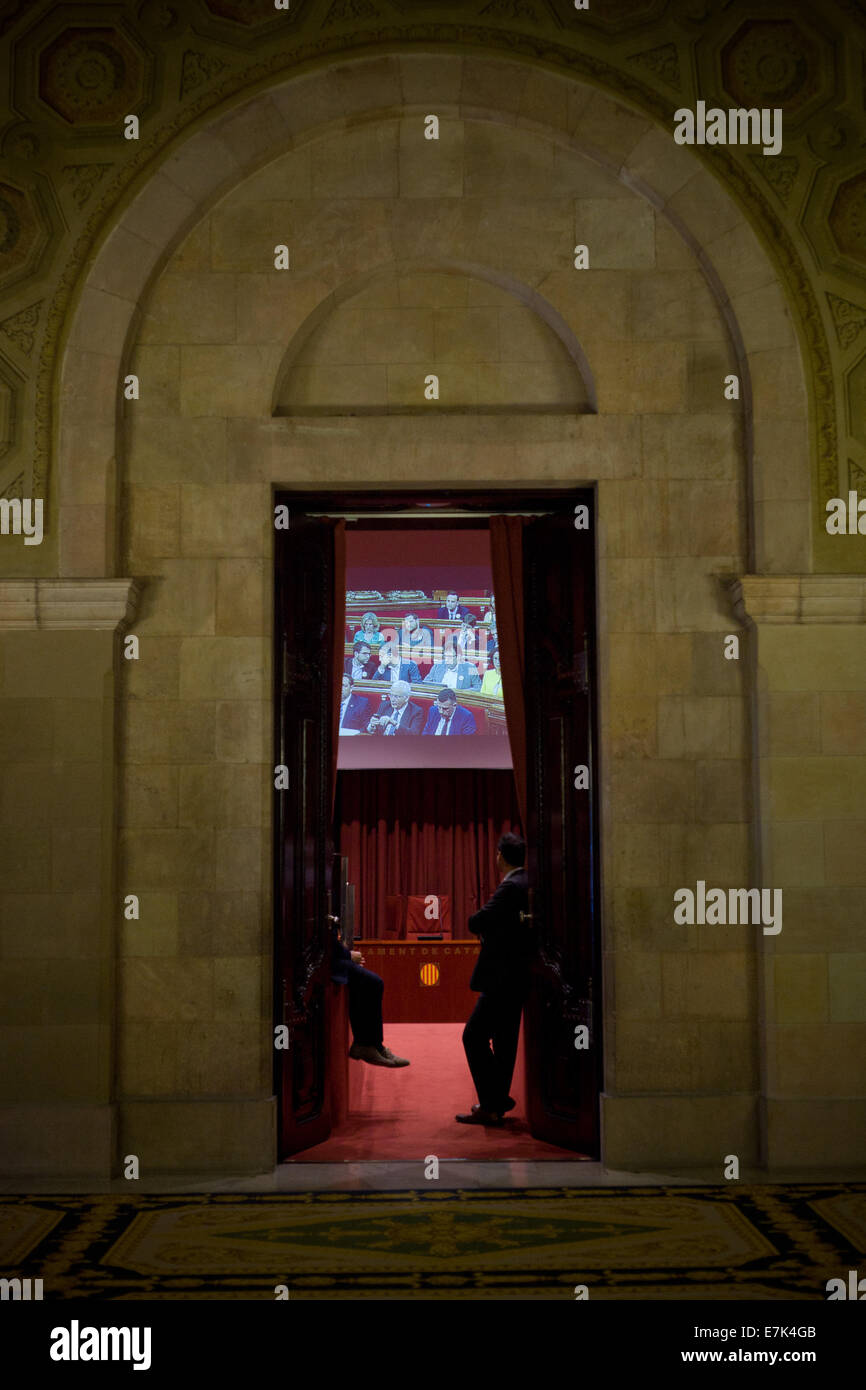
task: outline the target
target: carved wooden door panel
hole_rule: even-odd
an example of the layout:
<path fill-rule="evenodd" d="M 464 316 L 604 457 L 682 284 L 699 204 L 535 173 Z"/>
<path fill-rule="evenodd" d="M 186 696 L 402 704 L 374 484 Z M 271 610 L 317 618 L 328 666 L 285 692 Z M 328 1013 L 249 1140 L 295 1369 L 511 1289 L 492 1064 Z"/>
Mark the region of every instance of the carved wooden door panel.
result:
<path fill-rule="evenodd" d="M 601 1082 L 601 1034 L 597 1003 L 600 995 L 596 826 L 593 669 L 594 613 L 594 507 L 588 494 L 580 499 L 590 505 L 590 530 L 576 530 L 572 514 L 561 512 L 526 524 L 523 547 L 526 657 L 528 867 L 532 898 L 531 912 L 540 947 L 524 1017 L 528 1120 L 535 1137 L 596 1157 L 599 1153 L 598 1100 Z"/>
<path fill-rule="evenodd" d="M 333 589 L 334 577 L 333 531 L 329 522 L 292 514 L 288 531 L 276 531 L 275 666 L 275 762 L 288 768 L 289 787 L 274 793 L 274 896 L 276 919 L 275 1021 L 289 1027 L 289 1049 L 275 1051 L 275 1087 L 280 1103 L 280 1158 L 322 1142 L 330 1134 L 328 1055 L 331 958 L 331 725 Z"/>

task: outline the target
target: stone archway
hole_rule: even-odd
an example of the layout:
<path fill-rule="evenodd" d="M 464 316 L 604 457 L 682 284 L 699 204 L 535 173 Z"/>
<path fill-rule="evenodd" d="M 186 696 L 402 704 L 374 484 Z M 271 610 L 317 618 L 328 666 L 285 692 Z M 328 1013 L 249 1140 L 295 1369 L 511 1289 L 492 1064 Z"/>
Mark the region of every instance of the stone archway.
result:
<path fill-rule="evenodd" d="M 315 112 L 326 128 L 345 130 L 373 106 L 378 118 L 425 110 L 432 99 L 446 119 L 466 113 L 519 130 L 543 130 L 558 143 L 576 150 L 645 198 L 693 248 L 729 323 L 744 380 L 744 401 L 752 410 L 750 473 L 754 473 L 754 568 L 782 572 L 807 569 L 810 552 L 808 421 L 803 371 L 783 296 L 771 264 L 738 208 L 695 158 L 652 124 L 599 93 L 550 75 L 551 90 L 569 93 L 569 101 L 544 103 L 529 119 L 481 105 L 440 101 L 442 90 L 453 92 L 463 59 L 441 54 L 425 72 L 412 58 L 396 55 L 393 62 L 408 68 L 404 86 L 414 100 L 399 109 L 374 101 L 366 76 L 381 59 L 361 59 L 343 68 L 339 107 L 335 105 L 333 74 L 325 71 L 287 81 L 238 105 L 186 139 L 149 179 L 104 238 L 80 290 L 62 355 L 59 408 L 56 426 L 58 476 L 61 481 L 60 572 L 69 576 L 113 574 L 117 565 L 110 498 L 121 367 L 130 347 L 137 309 L 151 280 L 198 217 L 232 185 L 316 128 Z M 773 542 L 768 540 L 762 514 L 771 502 L 776 516 Z M 747 377 L 756 383 L 750 399 Z"/>
<path fill-rule="evenodd" d="M 526 184 L 511 185 L 502 200 L 514 214 L 501 243 L 478 223 L 476 207 L 430 230 L 416 209 L 404 208 L 394 274 L 412 251 L 522 280 L 548 318 L 559 314 L 586 358 L 598 391 L 598 413 L 522 425 L 432 418 L 414 426 L 410 452 L 399 422 L 292 423 L 272 419 L 273 391 L 286 345 L 299 326 L 384 262 L 381 220 L 351 244 L 332 221 L 330 237 L 318 236 L 289 318 L 266 263 L 283 216 L 261 224 L 262 188 L 278 165 L 301 165 L 313 147 L 328 152 L 320 168 L 352 186 L 344 148 L 363 149 L 379 129 L 422 117 L 441 80 L 463 60 L 442 55 L 430 71 L 429 98 L 378 109 L 359 60 L 338 118 L 328 102 L 329 73 L 308 76 L 252 98 L 193 136 L 164 163 L 103 241 L 80 294 L 63 355 L 58 454 L 62 573 L 67 579 L 129 573 L 150 577 L 137 627 L 152 665 L 123 671 L 121 764 L 123 815 L 117 882 L 136 885 L 158 925 L 151 956 L 126 959 L 118 1021 L 123 1142 L 147 1141 L 155 1164 L 171 1165 L 188 1128 L 222 1165 L 267 1166 L 272 1129 L 261 983 L 269 974 L 267 830 L 259 807 L 270 759 L 266 720 L 268 500 L 273 482 L 334 486 L 349 479 L 379 486 L 440 465 L 451 480 L 597 483 L 602 526 L 604 821 L 604 897 L 608 924 L 606 1157 L 618 1164 L 673 1160 L 658 1144 L 687 1134 L 682 1160 L 702 1161 L 722 1143 L 757 1158 L 755 942 L 701 952 L 663 933 L 674 883 L 701 872 L 748 883 L 750 850 L 745 682 L 712 661 L 730 619 L 718 596 L 717 571 L 749 568 L 748 526 L 758 566 L 769 572 L 808 568 L 810 523 L 806 407 L 800 358 L 773 268 L 730 198 L 670 137 L 598 93 L 552 78 L 570 101 L 522 119 L 482 102 L 438 103 L 442 121 L 473 128 L 476 155 L 504 140 L 518 168 L 538 179 L 582 179 L 584 235 L 560 216 L 524 221 Z M 242 279 L 256 318 L 272 300 L 273 317 L 251 341 L 218 328 L 229 278 Z M 587 298 L 568 256 L 577 240 L 596 244 L 611 276 L 603 294 Z M 194 1037 L 180 1036 L 166 1001 L 185 999 L 195 978 L 209 1000 Z M 189 276 L 186 294 L 174 295 L 177 339 L 161 340 L 154 310 L 166 278 Z M 140 365 L 153 394 L 117 421 L 121 379 Z M 400 203 L 400 141 L 382 164 L 381 198 Z M 199 275 L 214 274 L 214 227 L 222 277 L 210 329 Z M 742 418 L 719 402 L 723 364 L 740 375 Z M 227 1023 L 237 1028 L 230 1096 L 217 1045 Z M 733 1013 L 720 1017 L 708 977 L 722 979 Z M 657 1096 L 647 1060 L 665 1069 L 671 1094 Z M 668 1018 L 665 999 L 684 1001 L 693 990 L 699 1005 Z M 146 1065 L 136 1051 L 145 1035 L 154 1047 Z M 677 274 L 687 302 L 666 295 Z M 119 534 L 115 493 L 121 495 L 126 530 Z M 329 200 L 309 183 L 309 205 Z"/>

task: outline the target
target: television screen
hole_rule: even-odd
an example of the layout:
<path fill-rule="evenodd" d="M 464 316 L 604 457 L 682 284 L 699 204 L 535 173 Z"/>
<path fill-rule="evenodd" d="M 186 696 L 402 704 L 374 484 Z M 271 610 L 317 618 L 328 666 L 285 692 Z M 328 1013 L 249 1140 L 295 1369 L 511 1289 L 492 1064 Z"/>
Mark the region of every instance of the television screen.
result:
<path fill-rule="evenodd" d="M 484 529 L 348 529 L 346 533 L 346 609 L 339 721 L 338 768 L 511 767 L 499 657 L 488 531 Z"/>

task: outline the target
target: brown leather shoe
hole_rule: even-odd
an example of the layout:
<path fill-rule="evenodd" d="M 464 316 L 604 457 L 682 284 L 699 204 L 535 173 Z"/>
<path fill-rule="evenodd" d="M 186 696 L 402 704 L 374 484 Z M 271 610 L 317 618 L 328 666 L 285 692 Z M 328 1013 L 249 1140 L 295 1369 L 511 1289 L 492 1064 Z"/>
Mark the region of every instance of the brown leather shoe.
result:
<path fill-rule="evenodd" d="M 402 1067 L 410 1065 L 410 1060 L 396 1056 L 383 1042 L 379 1049 L 380 1053 L 387 1061 L 390 1066 L 395 1067 Z"/>
<path fill-rule="evenodd" d="M 503 1125 L 503 1118 L 493 1113 L 482 1109 L 478 1106 L 474 1106 L 469 1114 L 459 1114 L 454 1117 L 460 1123 L 493 1127 L 499 1127 Z"/>
<path fill-rule="evenodd" d="M 378 1047 L 353 1044 L 349 1052 L 350 1059 L 362 1060 L 371 1065 L 391 1068 L 394 1064 L 383 1055 Z"/>

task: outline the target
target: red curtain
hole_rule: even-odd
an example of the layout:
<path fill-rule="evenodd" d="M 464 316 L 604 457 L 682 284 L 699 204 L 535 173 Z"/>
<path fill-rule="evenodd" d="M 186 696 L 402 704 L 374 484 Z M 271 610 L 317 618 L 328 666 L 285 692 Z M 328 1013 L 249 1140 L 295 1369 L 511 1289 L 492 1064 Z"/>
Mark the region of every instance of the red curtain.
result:
<path fill-rule="evenodd" d="M 340 708 L 341 702 L 341 683 L 344 661 L 346 582 L 346 548 L 345 519 L 339 518 L 333 522 L 333 578 L 334 592 L 332 641 L 331 724 L 331 804 L 333 814 L 337 783 L 337 764 Z"/>
<path fill-rule="evenodd" d="M 398 894 L 447 896 L 450 900 L 452 936 L 467 938 L 466 918 L 485 902 L 500 881 L 495 865 L 497 843 L 501 834 L 521 828 L 512 772 L 500 769 L 443 769 L 418 772 L 374 770 L 339 772 L 340 853 L 349 857 L 349 881 L 356 885 L 355 934 L 369 938 L 385 936 L 386 896 Z"/>
<path fill-rule="evenodd" d="M 491 562 L 496 611 L 497 634 L 506 718 L 518 801 L 522 820 L 526 823 L 527 787 L 526 746 L 524 626 L 522 548 L 525 517 L 492 515 L 490 519 Z"/>

